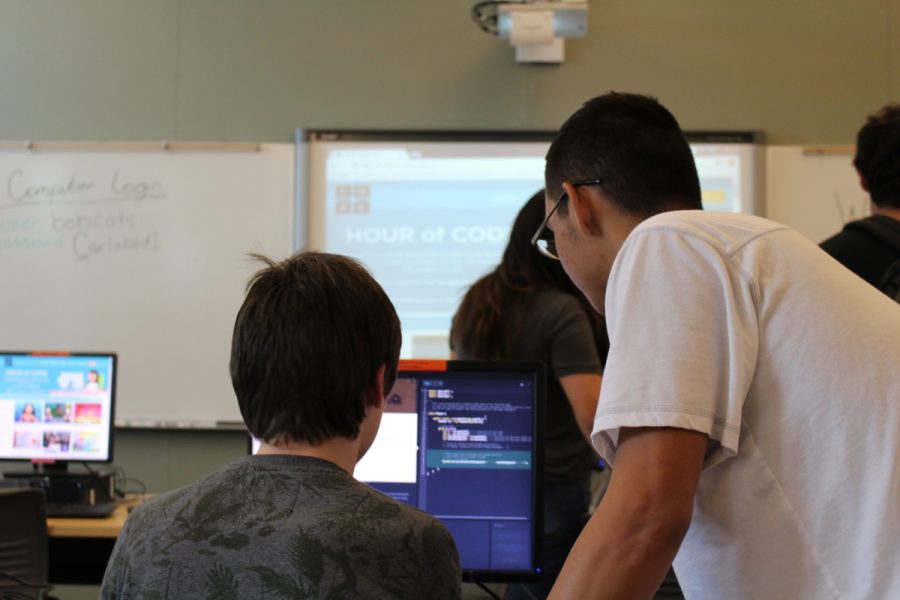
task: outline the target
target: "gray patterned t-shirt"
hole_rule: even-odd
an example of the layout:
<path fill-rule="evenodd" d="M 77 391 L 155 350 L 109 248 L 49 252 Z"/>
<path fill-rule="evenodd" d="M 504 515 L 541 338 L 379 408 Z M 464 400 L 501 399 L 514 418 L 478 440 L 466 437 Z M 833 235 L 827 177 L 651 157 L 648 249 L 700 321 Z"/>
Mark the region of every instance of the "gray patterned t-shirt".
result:
<path fill-rule="evenodd" d="M 101 593 L 102 599 L 125 598 L 155 599 L 170 598 L 205 598 L 223 600 L 242 598 L 419 599 L 459 599 L 461 582 L 459 560 L 453 539 L 445 527 L 430 515 L 395 501 L 354 480 L 349 474 L 328 461 L 308 457 L 266 455 L 243 457 L 215 473 L 184 488 L 152 498 L 138 506 L 129 517 L 117 541 L 104 578 Z"/>

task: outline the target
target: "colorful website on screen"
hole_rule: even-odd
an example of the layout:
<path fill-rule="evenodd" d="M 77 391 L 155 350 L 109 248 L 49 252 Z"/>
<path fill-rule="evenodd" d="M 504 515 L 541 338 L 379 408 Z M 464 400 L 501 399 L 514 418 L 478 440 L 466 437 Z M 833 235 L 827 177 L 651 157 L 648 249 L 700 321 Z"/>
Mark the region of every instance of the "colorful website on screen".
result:
<path fill-rule="evenodd" d="M 103 461 L 109 459 L 114 359 L 108 356 L 0 354 L 0 459 L 60 460 L 65 461 Z"/>

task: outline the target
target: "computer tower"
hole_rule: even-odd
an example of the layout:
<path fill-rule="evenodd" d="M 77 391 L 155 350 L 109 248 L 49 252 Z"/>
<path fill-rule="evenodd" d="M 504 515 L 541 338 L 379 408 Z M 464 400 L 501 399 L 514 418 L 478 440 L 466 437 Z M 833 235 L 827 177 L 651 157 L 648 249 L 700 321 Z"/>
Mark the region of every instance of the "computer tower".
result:
<path fill-rule="evenodd" d="M 56 472 L 36 471 L 8 472 L 4 473 L 4 479 L 11 484 L 26 487 L 32 487 L 44 489 L 49 503 L 78 503 L 90 505 L 115 500 L 114 469 L 101 469 L 94 472 Z"/>

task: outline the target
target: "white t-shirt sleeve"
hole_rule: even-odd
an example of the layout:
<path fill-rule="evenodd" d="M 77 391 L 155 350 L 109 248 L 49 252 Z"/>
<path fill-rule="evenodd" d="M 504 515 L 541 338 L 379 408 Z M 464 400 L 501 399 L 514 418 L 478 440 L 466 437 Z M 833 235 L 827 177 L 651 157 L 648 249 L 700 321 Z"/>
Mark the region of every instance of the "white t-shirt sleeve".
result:
<path fill-rule="evenodd" d="M 620 427 L 672 427 L 703 432 L 714 442 L 705 462 L 706 469 L 737 453 L 742 411 L 757 363 L 758 333 L 753 282 L 734 260 L 711 241 L 678 229 L 658 227 L 634 230 L 623 245 L 613 265 L 606 293 L 606 315 L 611 344 L 591 440 L 603 458 L 613 465 Z"/>

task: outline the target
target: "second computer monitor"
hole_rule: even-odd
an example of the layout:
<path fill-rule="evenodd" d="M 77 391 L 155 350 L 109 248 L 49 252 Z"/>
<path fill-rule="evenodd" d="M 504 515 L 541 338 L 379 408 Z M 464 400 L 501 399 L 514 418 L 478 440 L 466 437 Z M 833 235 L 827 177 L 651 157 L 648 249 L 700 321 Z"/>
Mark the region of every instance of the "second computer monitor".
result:
<path fill-rule="evenodd" d="M 43 463 L 54 463 L 61 468 L 71 461 L 112 462 L 117 354 L 113 353 L 35 352 L 1 352 L 0 356 L 0 460 L 25 460 Z"/>

